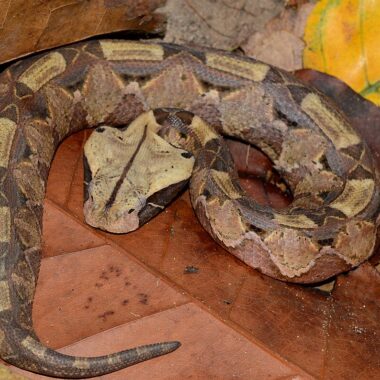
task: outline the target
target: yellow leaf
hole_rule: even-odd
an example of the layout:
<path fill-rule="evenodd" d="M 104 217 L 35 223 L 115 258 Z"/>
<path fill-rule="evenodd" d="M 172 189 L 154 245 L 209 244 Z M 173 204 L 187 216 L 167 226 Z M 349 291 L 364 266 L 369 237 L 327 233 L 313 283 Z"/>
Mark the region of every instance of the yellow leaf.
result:
<path fill-rule="evenodd" d="M 335 76 L 341 79 L 366 98 L 379 105 L 380 99 L 380 0 L 321 0 L 315 7 L 310 15 L 306 26 L 304 38 L 307 46 L 304 51 L 304 67 L 318 70 Z"/>

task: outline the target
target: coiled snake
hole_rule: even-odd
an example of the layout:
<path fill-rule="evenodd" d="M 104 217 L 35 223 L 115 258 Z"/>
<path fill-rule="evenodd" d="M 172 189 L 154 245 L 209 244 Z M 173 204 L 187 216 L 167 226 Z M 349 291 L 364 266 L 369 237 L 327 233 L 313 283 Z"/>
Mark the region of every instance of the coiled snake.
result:
<path fill-rule="evenodd" d="M 189 151 L 182 159 L 194 161 L 190 190 L 192 203 L 202 225 L 225 248 L 249 265 L 272 277 L 293 282 L 317 282 L 358 265 L 370 256 L 374 249 L 379 218 L 379 175 L 367 146 L 339 111 L 323 95 L 301 83 L 288 73 L 252 59 L 210 49 L 196 49 L 168 44 L 110 40 L 99 40 L 72 45 L 17 62 L 0 75 L 0 355 L 5 361 L 28 370 L 52 376 L 76 378 L 100 375 L 173 351 L 179 346 L 178 342 L 161 343 L 137 348 L 98 358 L 85 358 L 65 356 L 42 345 L 33 331 L 31 309 L 40 264 L 42 209 L 46 181 L 51 160 L 60 141 L 73 132 L 103 124 L 122 127 L 133 121 L 141 125 L 141 141 L 153 131 L 173 146 Z M 246 141 L 259 147 L 268 155 L 293 192 L 294 200 L 287 209 L 277 210 L 262 206 L 246 196 L 240 187 L 231 157 L 216 131 Z M 161 209 L 160 198 L 150 195 L 136 208 L 120 210 L 125 222 L 135 228 Z M 123 179 L 121 175 L 115 190 L 108 198 L 107 208 L 116 205 Z"/>

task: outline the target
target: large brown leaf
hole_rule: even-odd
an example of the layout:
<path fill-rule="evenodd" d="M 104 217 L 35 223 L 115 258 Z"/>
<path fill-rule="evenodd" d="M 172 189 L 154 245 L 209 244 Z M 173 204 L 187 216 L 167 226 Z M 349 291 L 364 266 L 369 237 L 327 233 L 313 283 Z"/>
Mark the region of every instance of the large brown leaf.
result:
<path fill-rule="evenodd" d="M 164 0 L 96 0 L 88 1 L 54 0 L 45 1 L 35 0 L 21 1 L 9 0 L 0 2 L 0 59 L 1 63 L 38 51 L 59 46 L 94 36 L 119 31 L 139 31 L 155 33 L 163 32 L 165 19 L 162 15 L 152 12 L 166 1 Z"/>

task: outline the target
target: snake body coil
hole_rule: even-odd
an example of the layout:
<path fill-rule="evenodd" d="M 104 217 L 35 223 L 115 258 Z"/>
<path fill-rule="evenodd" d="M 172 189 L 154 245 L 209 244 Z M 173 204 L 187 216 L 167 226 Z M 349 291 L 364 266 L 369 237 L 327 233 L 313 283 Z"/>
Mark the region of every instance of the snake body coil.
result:
<path fill-rule="evenodd" d="M 8 362 L 31 371 L 53 376 L 76 378 L 101 375 L 172 351 L 180 345 L 177 341 L 142 347 L 98 358 L 84 358 L 65 356 L 42 345 L 33 331 L 31 311 L 40 262 L 43 198 L 51 160 L 59 143 L 71 133 L 102 124 L 125 126 L 145 111 L 144 122 L 161 124 L 161 135 L 171 143 L 190 150 L 196 158 L 191 183 L 191 199 L 199 219 L 208 232 L 223 246 L 250 266 L 278 279 L 296 282 L 317 282 L 358 265 L 370 256 L 375 246 L 380 202 L 379 175 L 367 146 L 342 115 L 324 96 L 302 84 L 289 74 L 258 61 L 214 50 L 189 48 L 174 45 L 110 40 L 101 40 L 76 44 L 23 60 L 9 67 L 0 77 L 0 356 Z M 292 190 L 294 201 L 285 211 L 259 205 L 245 195 L 240 186 L 229 154 L 213 127 L 219 132 L 251 143 L 261 148 L 271 159 Z M 182 108 L 192 112 L 166 110 L 148 111 L 164 107 Z"/>

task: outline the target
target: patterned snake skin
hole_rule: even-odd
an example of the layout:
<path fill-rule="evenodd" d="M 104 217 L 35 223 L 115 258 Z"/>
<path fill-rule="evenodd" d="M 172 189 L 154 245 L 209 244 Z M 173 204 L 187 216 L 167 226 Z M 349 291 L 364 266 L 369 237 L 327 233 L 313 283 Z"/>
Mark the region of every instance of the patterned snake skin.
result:
<path fill-rule="evenodd" d="M 173 351 L 180 345 L 176 341 L 141 347 L 102 357 L 84 358 L 63 355 L 42 345 L 34 333 L 31 317 L 32 303 L 40 264 L 42 209 L 47 176 L 56 147 L 68 135 L 79 130 L 105 124 L 123 127 L 142 115 L 142 125 L 156 125 L 158 133 L 173 145 L 189 150 L 196 157 L 190 189 L 193 206 L 202 224 L 218 243 L 249 265 L 272 277 L 293 282 L 317 282 L 358 265 L 372 254 L 376 241 L 380 205 L 379 176 L 368 148 L 342 115 L 324 96 L 302 84 L 289 74 L 258 61 L 214 50 L 189 48 L 174 45 L 111 40 L 102 40 L 75 44 L 21 61 L 8 68 L 0 77 L 0 355 L 5 361 L 28 370 L 52 376 L 74 378 L 97 376 Z M 215 130 L 258 146 L 268 155 L 293 192 L 294 201 L 286 210 L 276 210 L 259 204 L 245 195 L 239 184 L 230 155 Z M 138 220 L 140 210 L 132 210 L 131 215 Z M 182 108 L 192 112 L 166 109 L 162 107 Z"/>

